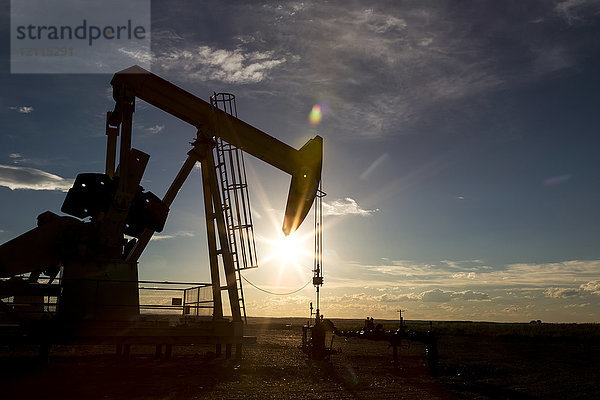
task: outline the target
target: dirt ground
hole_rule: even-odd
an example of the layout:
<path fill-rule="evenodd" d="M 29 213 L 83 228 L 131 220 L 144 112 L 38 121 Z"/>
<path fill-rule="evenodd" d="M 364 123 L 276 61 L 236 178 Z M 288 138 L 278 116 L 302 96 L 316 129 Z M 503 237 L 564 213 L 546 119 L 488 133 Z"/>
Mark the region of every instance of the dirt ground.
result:
<path fill-rule="evenodd" d="M 440 356 L 439 377 L 431 378 L 425 362 L 424 345 L 406 342 L 401 351 L 400 368 L 393 369 L 392 352 L 387 343 L 335 337 L 334 348 L 341 348 L 341 353 L 333 356 L 329 362 L 309 362 L 298 348 L 301 341 L 301 320 L 256 320 L 250 321 L 248 333 L 257 336 L 257 343 L 245 346 L 241 362 L 214 356 L 214 347 L 204 346 L 174 347 L 172 359 L 155 359 L 153 347 L 132 347 L 132 356 L 128 359 L 115 357 L 113 347 L 91 346 L 57 346 L 52 349 L 48 363 L 41 362 L 36 356 L 37 348 L 0 348 L 0 399 L 299 399 L 468 399 L 597 398 L 600 379 L 600 345 L 594 335 L 576 338 L 555 337 L 535 338 L 525 335 L 474 335 L 470 332 L 440 329 L 439 350 Z M 336 321 L 336 325 L 357 326 L 361 321 Z"/>

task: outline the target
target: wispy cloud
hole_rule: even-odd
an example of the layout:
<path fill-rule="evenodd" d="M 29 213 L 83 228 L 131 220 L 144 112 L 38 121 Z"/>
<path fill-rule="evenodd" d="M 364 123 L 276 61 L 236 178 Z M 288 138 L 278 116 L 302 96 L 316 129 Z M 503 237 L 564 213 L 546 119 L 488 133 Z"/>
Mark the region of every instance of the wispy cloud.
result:
<path fill-rule="evenodd" d="M 419 295 L 420 300 L 428 302 L 447 302 L 453 300 L 479 301 L 486 300 L 491 299 L 488 293 L 475 291 L 469 290 L 457 292 L 458 291 L 449 291 L 438 289 L 432 289 L 424 292 Z"/>
<path fill-rule="evenodd" d="M 432 9 L 406 8 L 402 6 L 364 8 L 328 3 L 317 6 L 305 5 L 298 10 L 290 11 L 285 7 L 264 7 L 261 14 L 263 20 L 273 19 L 278 31 L 262 30 L 256 34 L 281 53 L 291 53 L 297 62 L 291 62 L 274 77 L 281 92 L 287 86 L 289 91 L 308 98 L 321 93 L 331 105 L 330 120 L 340 131 L 374 137 L 391 132 L 398 133 L 398 127 L 419 118 L 438 102 L 462 99 L 499 86 L 505 81 L 494 68 L 496 62 L 484 53 L 485 46 L 478 37 L 464 37 L 464 21 L 455 21 L 446 14 Z M 282 39 L 289 36 L 304 37 L 303 41 L 282 43 Z"/>
<path fill-rule="evenodd" d="M 42 167 L 53 163 L 55 164 L 60 163 L 64 165 L 65 161 L 64 159 L 54 158 L 48 158 L 30 157 L 23 154 L 15 152 L 16 153 L 11 153 L 7 156 L 12 164 L 33 166 Z"/>
<path fill-rule="evenodd" d="M 583 22 L 591 16 L 598 15 L 600 14 L 600 0 L 564 0 L 566 1 L 561 1 L 556 4 L 555 9 L 558 15 L 565 19 L 569 24 L 573 24 Z"/>
<path fill-rule="evenodd" d="M 548 289 L 543 292 L 547 296 L 545 297 L 556 298 L 568 298 L 577 296 L 580 294 L 580 290 L 576 289 L 568 288 L 548 288 Z"/>
<path fill-rule="evenodd" d="M 195 236 L 194 232 L 188 231 L 179 231 L 169 234 L 154 234 L 151 239 L 153 241 L 172 239 L 183 237 L 193 237 Z"/>
<path fill-rule="evenodd" d="M 149 133 L 154 134 L 160 133 L 164 129 L 164 125 L 157 125 L 159 124 L 146 128 L 146 129 Z"/>
<path fill-rule="evenodd" d="M 526 287 L 544 292 L 547 297 L 563 297 L 576 292 L 580 294 L 600 294 L 600 281 L 596 280 L 600 264 L 600 260 L 575 260 L 552 263 L 524 263 L 495 266 L 471 261 L 457 262 L 444 261 L 439 263 L 419 263 L 408 260 L 395 261 L 387 260 L 379 265 L 367 265 L 358 263 L 346 262 L 343 269 L 347 273 L 351 273 L 362 286 L 385 287 L 395 286 L 400 287 L 421 287 L 460 288 L 464 290 L 474 288 L 521 288 Z M 337 287 L 352 285 L 341 277 L 330 276 L 329 280 Z"/>
<path fill-rule="evenodd" d="M 17 189 L 40 190 L 50 190 L 67 191 L 73 184 L 73 179 L 66 179 L 59 176 L 38 169 L 16 166 L 4 165 L 0 165 L 0 186 L 4 186 L 13 190 Z"/>
<path fill-rule="evenodd" d="M 546 186 L 554 186 L 559 185 L 568 181 L 572 178 L 570 174 L 564 174 L 562 175 L 554 176 L 543 180 L 543 185 Z"/>
<path fill-rule="evenodd" d="M 324 215 L 331 216 L 350 215 L 354 215 L 367 216 L 372 214 L 378 211 L 378 209 L 372 210 L 364 209 L 358 205 L 358 203 L 353 199 L 349 197 L 343 199 L 339 199 L 334 201 L 330 203 L 323 201 L 323 211 Z"/>
<path fill-rule="evenodd" d="M 491 299 L 488 293 L 469 290 L 465 291 L 456 291 L 435 289 L 418 292 L 413 292 L 398 294 L 385 293 L 377 295 L 365 293 L 346 294 L 341 296 L 331 296 L 326 298 L 328 302 L 343 303 L 380 303 L 417 302 L 435 302 L 440 303 L 454 301 L 487 301 Z"/>
<path fill-rule="evenodd" d="M 134 49 L 119 48 L 118 51 L 122 54 L 128 56 L 133 62 L 143 64 L 149 64 L 152 60 L 152 54 L 148 51 L 144 49 L 140 49 L 132 48 Z"/>
<path fill-rule="evenodd" d="M 24 163 L 36 165 L 43 165 L 45 162 L 45 160 L 33 159 L 24 157 L 21 153 L 12 153 L 8 156 L 14 165 L 15 164 L 22 164 Z"/>
<path fill-rule="evenodd" d="M 163 42 L 180 42 L 184 40 L 179 34 L 171 29 L 166 29 L 156 28 L 158 29 L 153 28 L 152 33 L 152 40 L 159 43 Z"/>
<path fill-rule="evenodd" d="M 35 109 L 31 106 L 13 106 L 9 107 L 10 110 L 14 110 L 20 113 L 28 114 L 33 112 L 34 110 Z"/>
<path fill-rule="evenodd" d="M 563 307 L 564 308 L 568 308 L 566 309 L 573 308 L 582 308 L 586 307 L 590 305 L 590 303 L 582 303 L 580 304 L 570 304 Z"/>
<path fill-rule="evenodd" d="M 243 10 L 247 26 L 260 26 L 260 29 L 236 32 L 234 37 L 246 47 L 262 51 L 268 49 L 286 57 L 287 62 L 273 72 L 272 86 L 267 89 L 282 93 L 294 93 L 297 98 L 325 98 L 331 106 L 329 121 L 341 132 L 370 137 L 415 131 L 414 126 L 423 127 L 448 110 L 466 110 L 470 101 L 484 102 L 487 94 L 504 88 L 528 85 L 558 71 L 567 70 L 589 54 L 589 48 L 596 43 L 588 37 L 574 44 L 568 35 L 559 35 L 548 41 L 547 31 L 565 26 L 555 15 L 561 10 L 572 19 L 595 7 L 597 0 L 571 0 L 557 4 L 549 3 L 535 6 L 528 12 L 518 14 L 506 9 L 500 18 L 482 3 L 452 7 L 396 2 L 374 2 L 367 8 L 362 3 L 342 4 L 338 2 L 306 3 L 297 8 L 289 4 L 265 5 L 258 11 L 249 6 Z M 290 41 L 292 36 L 303 40 Z M 526 27 L 528 35 L 521 34 Z M 480 31 L 479 26 L 488 27 Z"/>
<path fill-rule="evenodd" d="M 179 75 L 184 79 L 204 81 L 209 80 L 237 84 L 257 83 L 267 79 L 269 72 L 286 61 L 285 57 L 276 57 L 273 51 L 247 51 L 242 48 L 236 48 L 232 50 L 216 48 L 204 45 L 185 49 L 170 47 L 161 51 L 157 54 L 156 64 L 159 69 L 166 72 Z"/>

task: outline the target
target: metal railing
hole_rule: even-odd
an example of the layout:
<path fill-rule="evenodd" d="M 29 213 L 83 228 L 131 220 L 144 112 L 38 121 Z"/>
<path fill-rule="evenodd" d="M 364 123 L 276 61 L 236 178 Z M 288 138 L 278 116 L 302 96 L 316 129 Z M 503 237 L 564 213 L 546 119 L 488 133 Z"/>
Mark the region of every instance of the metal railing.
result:
<path fill-rule="evenodd" d="M 212 315 L 213 309 L 212 287 L 210 283 L 158 281 L 148 280 L 137 281 L 140 313 L 178 314 L 188 316 L 199 316 Z M 32 317 L 45 315 L 52 318 L 59 310 L 60 305 L 59 296 L 61 289 L 61 283 L 65 280 L 59 278 L 50 283 L 48 279 L 42 278 L 37 282 L 33 283 L 25 281 L 14 293 L 0 295 L 0 315 L 13 313 Z M 102 284 L 131 283 L 131 281 L 98 279 L 69 279 L 70 283 L 74 281 L 79 281 L 86 284 L 90 290 L 98 290 Z M 41 288 L 58 293 L 56 295 L 37 295 L 31 293 Z M 102 307 L 127 307 L 131 305 L 113 303 L 107 304 L 103 302 Z"/>

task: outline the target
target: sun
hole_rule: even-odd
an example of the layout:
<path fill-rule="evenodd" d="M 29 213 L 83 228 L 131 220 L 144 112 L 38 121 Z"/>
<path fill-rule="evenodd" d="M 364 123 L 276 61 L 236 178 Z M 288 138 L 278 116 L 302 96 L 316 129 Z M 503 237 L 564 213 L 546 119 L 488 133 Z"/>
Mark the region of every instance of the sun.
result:
<path fill-rule="evenodd" d="M 285 236 L 282 234 L 278 239 L 273 242 L 273 251 L 275 256 L 283 265 L 294 264 L 298 263 L 305 252 L 304 245 L 297 237 L 293 236 Z"/>
<path fill-rule="evenodd" d="M 277 274 L 282 279 L 285 277 L 289 278 L 290 273 L 304 276 L 306 272 L 312 270 L 312 245 L 311 243 L 312 235 L 300 235 L 296 232 L 290 236 L 286 236 L 281 231 L 270 238 L 264 237 L 257 239 L 264 250 L 264 254 L 261 258 L 260 264 L 270 266 L 276 267 Z"/>

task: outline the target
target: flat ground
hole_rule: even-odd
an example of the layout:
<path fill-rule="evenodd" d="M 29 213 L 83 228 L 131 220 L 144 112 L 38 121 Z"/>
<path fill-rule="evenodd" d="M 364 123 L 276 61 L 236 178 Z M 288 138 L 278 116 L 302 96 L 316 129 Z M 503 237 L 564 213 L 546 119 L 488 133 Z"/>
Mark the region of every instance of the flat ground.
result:
<path fill-rule="evenodd" d="M 434 323 L 434 328 L 439 335 L 439 376 L 432 379 L 426 367 L 423 344 L 406 342 L 401 351 L 400 369 L 393 369 L 392 352 L 387 343 L 356 339 L 335 338 L 334 347 L 342 350 L 341 354 L 332 356 L 329 362 L 308 362 L 298 347 L 301 341 L 301 319 L 251 319 L 247 333 L 257 336 L 257 344 L 245 346 L 241 363 L 214 356 L 214 348 L 207 346 L 175 347 L 172 360 L 155 359 L 153 347 L 133 347 L 131 357 L 126 359 L 115 357 L 113 347 L 91 346 L 57 346 L 52 349 L 48 363 L 42 363 L 36 357 L 37 348 L 0 348 L 0 398 L 5 399 L 355 399 L 470 399 L 597 398 L 600 382 L 600 325 L 554 325 L 450 323 Z M 359 328 L 363 321 L 334 320 L 338 329 Z M 408 323 L 409 328 L 426 329 L 427 323 Z M 394 322 L 386 322 L 385 328 L 394 328 Z"/>

